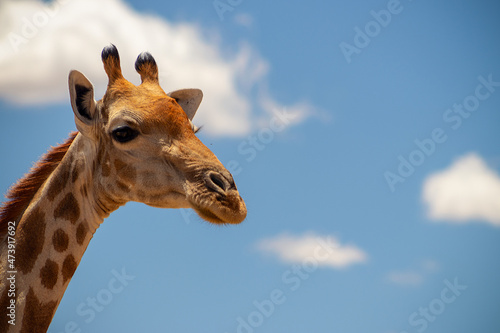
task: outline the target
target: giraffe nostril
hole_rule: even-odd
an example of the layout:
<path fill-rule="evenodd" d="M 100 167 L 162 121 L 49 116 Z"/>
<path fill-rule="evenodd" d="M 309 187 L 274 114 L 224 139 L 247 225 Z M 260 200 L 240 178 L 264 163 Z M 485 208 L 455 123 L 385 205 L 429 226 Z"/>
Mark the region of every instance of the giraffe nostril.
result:
<path fill-rule="evenodd" d="M 225 184 L 221 178 L 221 177 L 214 174 L 211 174 L 210 177 L 213 183 L 224 190 L 226 189 L 225 186 Z"/>
<path fill-rule="evenodd" d="M 205 180 L 207 187 L 216 192 L 224 194 L 230 187 L 230 185 L 228 181 L 220 174 L 216 172 L 211 171 L 207 173 Z"/>

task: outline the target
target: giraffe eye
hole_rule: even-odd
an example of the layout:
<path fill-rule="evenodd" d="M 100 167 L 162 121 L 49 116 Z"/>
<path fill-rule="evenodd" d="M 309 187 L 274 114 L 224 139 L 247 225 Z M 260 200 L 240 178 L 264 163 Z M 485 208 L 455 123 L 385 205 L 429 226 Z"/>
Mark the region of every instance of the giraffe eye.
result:
<path fill-rule="evenodd" d="M 112 131 L 112 136 L 114 140 L 121 143 L 125 143 L 130 141 L 134 139 L 138 136 L 139 132 L 127 126 L 122 126 L 117 128 Z"/>

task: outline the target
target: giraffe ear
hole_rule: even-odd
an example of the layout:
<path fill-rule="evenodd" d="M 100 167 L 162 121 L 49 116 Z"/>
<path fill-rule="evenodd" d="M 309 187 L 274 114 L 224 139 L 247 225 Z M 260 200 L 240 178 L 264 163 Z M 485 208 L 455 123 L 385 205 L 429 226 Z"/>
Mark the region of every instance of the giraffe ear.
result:
<path fill-rule="evenodd" d="M 74 70 L 69 73 L 69 87 L 71 103 L 75 118 L 75 122 L 78 129 L 83 134 L 85 133 L 87 128 L 91 126 L 96 115 L 96 103 L 94 99 L 94 90 L 92 85 L 88 79 L 81 73 L 78 71 Z"/>
<path fill-rule="evenodd" d="M 178 90 L 168 93 L 167 95 L 175 99 L 185 112 L 190 120 L 192 120 L 201 102 L 203 97 L 203 92 L 199 89 L 181 89 L 183 90 Z"/>

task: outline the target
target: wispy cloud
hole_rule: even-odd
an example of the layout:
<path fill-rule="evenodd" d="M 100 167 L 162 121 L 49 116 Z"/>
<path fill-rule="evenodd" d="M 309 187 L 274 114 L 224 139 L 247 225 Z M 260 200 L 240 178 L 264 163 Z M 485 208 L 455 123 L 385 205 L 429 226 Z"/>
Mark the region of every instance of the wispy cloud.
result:
<path fill-rule="evenodd" d="M 342 245 L 336 237 L 327 235 L 325 236 L 320 236 L 313 233 L 307 233 L 307 234 L 296 236 L 285 234 L 280 235 L 270 238 L 260 240 L 256 245 L 257 249 L 262 252 L 276 257 L 284 263 L 300 264 L 305 261 L 312 260 L 316 262 L 318 266 L 328 267 L 338 269 L 345 268 L 354 264 L 363 263 L 367 261 L 368 257 L 366 253 L 355 245 Z"/>
<path fill-rule="evenodd" d="M 236 24 L 246 28 L 248 29 L 252 28 L 254 20 L 252 16 L 249 14 L 244 13 L 240 13 L 236 15 L 235 15 L 233 19 L 233 20 Z"/>
<path fill-rule="evenodd" d="M 95 84 L 97 97 L 101 96 L 105 89 L 107 79 L 100 61 L 100 53 L 103 47 L 111 43 L 116 45 L 120 53 L 124 76 L 134 83 L 139 83 L 139 76 L 134 70 L 134 61 L 139 53 L 147 50 L 153 54 L 159 66 L 162 85 L 166 91 L 194 87 L 204 90 L 204 100 L 195 122 L 205 125 L 205 131 L 211 135 L 244 136 L 255 130 L 263 119 L 272 116 L 273 110 L 269 107 L 305 110 L 303 105 L 283 105 L 271 98 L 272 103 L 255 95 L 255 91 L 264 90 L 267 96 L 271 96 L 266 85 L 269 63 L 259 55 L 257 50 L 244 41 L 230 53 L 226 52 L 218 37 L 209 37 L 203 28 L 196 24 L 188 23 L 172 23 L 161 17 L 137 12 L 120 0 L 55 0 L 49 3 L 38 0 L 3 0 L 0 5 L 0 97 L 14 103 L 28 105 L 67 102 L 67 74 L 72 69 L 79 69 Z M 248 25 L 251 19 L 243 16 L 240 21 Z"/>
<path fill-rule="evenodd" d="M 419 272 L 415 271 L 392 271 L 394 272 L 390 272 L 387 276 L 388 281 L 389 281 L 395 284 L 407 286 L 417 286 L 421 284 L 424 280 L 424 276 Z"/>
<path fill-rule="evenodd" d="M 430 219 L 438 221 L 446 221 L 452 223 L 466 223 L 476 221 L 484 221 L 500 228 L 500 176 L 486 164 L 480 156 L 474 153 L 470 153 L 457 159 L 449 168 L 431 175 L 426 179 L 423 188 L 423 200 L 427 207 L 427 214 Z"/>
<path fill-rule="evenodd" d="M 439 265 L 436 261 L 432 260 L 424 260 L 410 268 L 401 270 L 394 270 L 390 272 L 386 275 L 386 280 L 391 283 L 401 286 L 410 287 L 415 287 L 421 285 L 429 275 L 435 272 L 439 269 Z"/>

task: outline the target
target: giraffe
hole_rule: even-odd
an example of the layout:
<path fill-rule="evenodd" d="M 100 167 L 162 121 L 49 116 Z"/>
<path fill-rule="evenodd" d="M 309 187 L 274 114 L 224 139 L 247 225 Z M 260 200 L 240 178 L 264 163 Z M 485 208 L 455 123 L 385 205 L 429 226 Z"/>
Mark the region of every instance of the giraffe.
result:
<path fill-rule="evenodd" d="M 83 74 L 74 70 L 69 73 L 70 98 L 77 129 L 64 143 L 49 150 L 25 177 L 12 186 L 0 211 L 0 332 L 46 332 L 67 287 L 92 237 L 104 219 L 121 206 L 130 201 L 142 202 L 150 206 L 164 208 L 192 208 L 204 219 L 215 224 L 238 224 L 246 218 L 247 210 L 230 173 L 217 158 L 196 136 L 192 120 L 202 100 L 202 92 L 197 89 L 183 89 L 166 94 L 159 85 L 157 64 L 150 53 L 144 52 L 138 56 L 134 66 L 141 78 L 141 84 L 137 86 L 126 80 L 121 73 L 120 60 L 117 48 L 111 44 L 103 49 L 101 56 L 108 79 L 107 89 L 102 99 L 95 102 L 93 86 Z"/>

